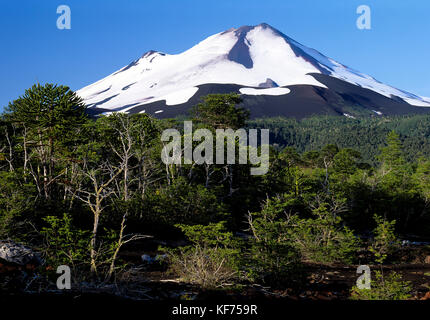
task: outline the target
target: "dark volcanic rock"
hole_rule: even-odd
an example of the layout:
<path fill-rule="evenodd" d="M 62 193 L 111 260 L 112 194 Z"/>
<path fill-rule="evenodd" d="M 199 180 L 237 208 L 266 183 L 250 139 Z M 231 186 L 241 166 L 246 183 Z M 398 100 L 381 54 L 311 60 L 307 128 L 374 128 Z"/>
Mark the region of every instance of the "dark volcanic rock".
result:
<path fill-rule="evenodd" d="M 323 88 L 310 85 L 294 85 L 285 87 L 292 91 L 287 94 L 278 96 L 262 95 L 246 95 L 242 94 L 243 102 L 242 106 L 250 110 L 252 119 L 264 117 L 292 117 L 300 119 L 315 115 L 342 115 L 351 111 L 344 107 L 354 106 L 370 115 L 375 115 L 376 110 L 385 115 L 420 114 L 430 112 L 430 108 L 412 106 L 403 101 L 397 101 L 381 95 L 368 89 L 362 88 L 336 78 L 320 74 L 309 74 L 329 88 Z M 190 100 L 182 104 L 171 106 L 167 106 L 164 100 L 142 105 L 137 105 L 128 112 L 133 113 L 143 112 L 159 118 L 173 118 L 177 116 L 189 114 L 190 108 L 200 102 L 203 96 L 214 93 L 240 93 L 240 89 L 244 86 L 233 84 L 205 84 L 197 86 L 199 90 Z M 99 113 L 113 110 L 96 109 Z M 161 109 L 163 113 L 154 113 Z"/>

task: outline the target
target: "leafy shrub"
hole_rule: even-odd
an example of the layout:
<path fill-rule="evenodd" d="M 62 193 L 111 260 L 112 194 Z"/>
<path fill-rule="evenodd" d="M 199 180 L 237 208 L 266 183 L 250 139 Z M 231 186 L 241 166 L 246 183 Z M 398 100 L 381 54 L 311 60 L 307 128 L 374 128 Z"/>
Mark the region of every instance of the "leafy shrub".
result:
<path fill-rule="evenodd" d="M 185 178 L 179 177 L 170 185 L 165 188 L 155 190 L 146 194 L 145 197 L 143 212 L 145 212 L 145 218 L 153 222 L 154 218 L 157 223 L 162 222 L 166 224 L 173 225 L 180 223 L 185 224 L 205 224 L 216 220 L 224 215 L 225 206 L 219 202 L 215 194 L 202 185 L 190 185 Z"/>
<path fill-rule="evenodd" d="M 64 264 L 77 267 L 83 264 L 89 263 L 89 250 L 90 232 L 78 229 L 73 226 L 72 219 L 69 214 L 65 214 L 61 217 L 51 216 L 44 217 L 44 221 L 49 225 L 42 229 L 41 233 L 45 238 L 45 255 L 48 263 L 58 266 Z"/>
<path fill-rule="evenodd" d="M 92 234 L 89 230 L 83 230 L 76 227 L 70 214 L 65 213 L 62 217 L 52 216 L 48 216 L 42 219 L 48 224 L 42 229 L 41 233 L 44 237 L 45 241 L 43 249 L 47 263 L 54 266 L 64 265 L 68 265 L 75 271 L 73 275 L 78 276 L 82 279 L 86 278 L 91 263 L 90 256 L 90 242 Z M 118 231 L 112 229 L 104 228 L 100 233 L 100 244 L 96 249 L 96 264 L 99 270 L 98 276 L 108 279 L 109 269 L 113 261 L 117 257 L 113 255 L 117 251 L 118 245 Z M 117 265 L 112 264 L 113 271 L 124 269 L 125 265 L 121 264 Z"/>
<path fill-rule="evenodd" d="M 323 263 L 329 263 L 340 262 L 349 264 L 353 263 L 355 256 L 359 248 L 359 241 L 348 227 L 342 225 L 342 218 L 327 210 L 327 205 L 323 204 L 313 210 L 314 218 L 305 219 L 301 219 L 296 216 L 291 220 L 292 227 L 289 232 L 290 237 L 292 241 L 292 245 L 299 251 L 304 259 L 312 262 Z"/>
<path fill-rule="evenodd" d="M 332 263 L 336 262 L 353 263 L 359 248 L 359 241 L 348 227 L 343 226 L 341 217 L 337 214 L 335 209 L 327 209 L 328 204 L 322 203 L 312 209 L 312 218 L 302 218 L 296 213 L 291 212 L 296 207 L 297 199 L 291 194 L 266 201 L 261 212 L 251 214 L 249 223 L 255 239 L 254 243 L 255 251 L 262 253 L 262 248 L 266 248 L 264 263 L 268 263 L 267 267 L 273 271 L 279 272 L 282 268 L 287 269 L 289 264 L 300 258 L 308 261 L 320 263 Z M 274 259 L 273 264 L 269 262 L 271 255 Z"/>
<path fill-rule="evenodd" d="M 25 219 L 25 213 L 29 211 L 34 206 L 35 192 L 35 186 L 31 183 L 25 183 L 19 179 L 19 174 L 12 172 L 0 171 L 0 237 L 5 238 L 16 238 L 23 237 L 22 230 L 20 231 Z"/>
<path fill-rule="evenodd" d="M 376 262 L 381 264 L 399 247 L 399 242 L 394 232 L 395 228 L 396 221 L 387 221 L 378 215 L 374 215 L 374 219 L 377 225 L 374 231 L 374 235 L 372 243 L 369 249 L 373 254 Z"/>
<path fill-rule="evenodd" d="M 376 280 L 371 280 L 371 289 L 360 289 L 356 286 L 353 287 L 351 291 L 351 299 L 356 300 L 405 300 L 411 297 L 410 293 L 412 289 L 409 282 L 402 280 L 402 276 L 396 272 L 392 272 L 388 275 L 384 277 L 383 272 L 376 271 L 375 274 Z"/>
<path fill-rule="evenodd" d="M 295 200 L 291 198 L 286 201 L 279 197 L 274 199 L 268 199 L 260 212 L 251 213 L 248 218 L 249 227 L 254 237 L 250 242 L 250 247 L 246 255 L 245 264 L 245 270 L 248 277 L 253 281 L 261 281 L 272 284 L 290 282 L 293 278 L 300 280 L 301 273 L 299 272 L 300 262 L 300 255 L 293 247 L 290 240 L 289 233 L 291 226 L 291 221 L 290 217 L 287 213 L 288 209 L 294 204 Z"/>

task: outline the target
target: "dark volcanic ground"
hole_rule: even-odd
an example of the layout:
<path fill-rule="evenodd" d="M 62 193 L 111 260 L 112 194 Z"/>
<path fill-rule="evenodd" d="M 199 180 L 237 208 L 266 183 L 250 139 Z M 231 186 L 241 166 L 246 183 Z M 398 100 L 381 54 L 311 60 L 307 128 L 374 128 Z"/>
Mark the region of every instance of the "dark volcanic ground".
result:
<path fill-rule="evenodd" d="M 430 112 L 430 108 L 411 106 L 398 97 L 388 98 L 375 92 L 323 74 L 312 74 L 318 81 L 326 85 L 329 89 L 308 85 L 300 85 L 286 86 L 292 91 L 288 94 L 280 96 L 259 95 L 261 96 L 243 95 L 243 106 L 251 111 L 251 118 L 275 117 L 280 116 L 300 119 L 314 115 L 336 115 L 343 116 L 343 114 L 377 116 L 376 111 L 386 115 L 396 115 L 424 113 Z M 173 106 L 166 106 L 165 100 L 143 105 L 136 105 L 129 113 L 138 113 L 143 111 L 158 118 L 173 118 L 180 115 L 186 115 L 191 107 L 199 103 L 202 96 L 214 93 L 240 93 L 239 89 L 245 87 L 235 84 L 206 84 L 198 86 L 198 92 L 186 103 Z M 96 114 L 113 110 L 108 110 L 100 108 L 89 108 L 89 112 Z M 160 113 L 155 113 L 160 110 L 164 111 Z"/>

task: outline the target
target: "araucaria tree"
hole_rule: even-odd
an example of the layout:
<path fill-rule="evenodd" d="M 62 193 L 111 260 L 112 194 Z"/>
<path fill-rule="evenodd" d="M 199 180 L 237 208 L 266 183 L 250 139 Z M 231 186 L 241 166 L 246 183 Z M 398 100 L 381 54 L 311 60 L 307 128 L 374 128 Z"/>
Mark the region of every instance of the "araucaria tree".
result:
<path fill-rule="evenodd" d="M 31 174 L 40 196 L 48 200 L 59 196 L 60 179 L 66 176 L 64 169 L 73 153 L 73 145 L 79 137 L 78 132 L 81 125 L 86 121 L 85 106 L 81 98 L 67 87 L 50 84 L 43 85 L 37 84 L 26 90 L 24 95 L 8 105 L 5 117 L 6 121 L 21 134 L 16 138 L 14 152 L 19 152 L 23 154 L 15 157 L 22 159 L 21 165 L 25 174 Z"/>

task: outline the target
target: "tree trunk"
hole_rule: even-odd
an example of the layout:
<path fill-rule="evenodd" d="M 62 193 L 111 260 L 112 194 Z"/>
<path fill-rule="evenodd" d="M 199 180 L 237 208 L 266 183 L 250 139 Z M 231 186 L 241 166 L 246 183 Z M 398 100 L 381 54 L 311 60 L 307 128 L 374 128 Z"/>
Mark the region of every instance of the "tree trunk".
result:
<path fill-rule="evenodd" d="M 92 236 L 91 243 L 90 242 L 91 248 L 90 252 L 91 262 L 91 272 L 96 273 L 97 273 L 96 256 L 96 246 L 98 227 L 99 223 L 99 219 L 100 213 L 97 211 L 94 215 L 94 220 Z"/>

